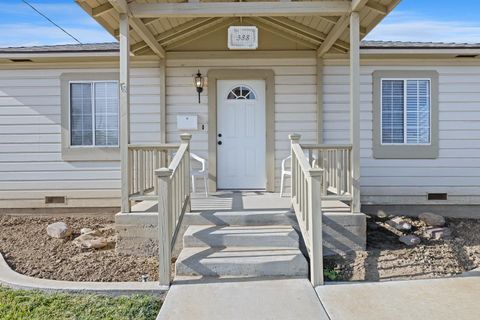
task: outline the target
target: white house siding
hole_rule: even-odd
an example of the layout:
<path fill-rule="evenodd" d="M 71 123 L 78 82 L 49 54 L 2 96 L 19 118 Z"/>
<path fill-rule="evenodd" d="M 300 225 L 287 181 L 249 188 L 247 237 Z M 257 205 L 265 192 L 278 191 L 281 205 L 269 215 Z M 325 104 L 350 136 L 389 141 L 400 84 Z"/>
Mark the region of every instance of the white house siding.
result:
<path fill-rule="evenodd" d="M 202 94 L 200 105 L 193 84 L 192 76 L 199 69 L 205 76 L 209 69 L 252 68 L 273 70 L 275 75 L 275 185 L 277 190 L 279 189 L 281 160 L 290 154 L 290 143 L 288 137 L 290 133 L 296 132 L 302 134 L 302 141 L 306 143 L 315 143 L 317 130 L 316 113 L 316 62 L 314 58 L 299 58 L 265 59 L 225 59 L 167 60 L 166 82 L 167 86 L 167 142 L 178 142 L 180 133 L 176 125 L 176 115 L 181 114 L 199 114 L 199 124 L 206 124 L 208 129 L 208 84 Z M 192 151 L 203 157 L 207 157 L 208 149 L 208 131 L 192 131 Z"/>
<path fill-rule="evenodd" d="M 53 69 L 46 68 L 31 70 L 0 70 L 0 208 L 27 208 L 65 205 L 45 205 L 44 196 L 66 196 L 68 207 L 93 206 L 111 207 L 120 205 L 120 180 L 119 161 L 96 161 L 64 162 L 61 156 L 61 116 L 60 75 L 65 72 L 72 73 L 81 72 L 85 73 L 118 72 L 118 69 L 79 68 L 75 69 Z M 159 143 L 160 103 L 160 84 L 158 68 L 134 68 L 131 73 L 132 142 Z"/>
<path fill-rule="evenodd" d="M 387 63 L 383 61 L 381 66 L 364 65 L 361 69 L 361 190 L 363 204 L 480 204 L 480 66 L 464 65 L 451 61 L 430 65 L 424 60 L 414 62 L 409 66 L 407 61 Z M 377 70 L 436 70 L 439 74 L 439 158 L 430 160 L 398 160 L 376 159 L 372 158 L 372 73 Z M 349 143 L 349 89 L 348 68 L 344 62 L 334 61 L 327 61 L 324 73 L 324 138 L 326 143 Z M 448 193 L 448 201 L 426 201 L 426 194 L 435 192 Z"/>

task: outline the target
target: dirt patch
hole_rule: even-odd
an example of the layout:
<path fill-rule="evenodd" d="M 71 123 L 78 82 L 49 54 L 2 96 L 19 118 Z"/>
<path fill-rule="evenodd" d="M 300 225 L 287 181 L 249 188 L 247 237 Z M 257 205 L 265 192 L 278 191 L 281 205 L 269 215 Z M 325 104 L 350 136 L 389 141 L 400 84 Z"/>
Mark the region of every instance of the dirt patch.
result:
<path fill-rule="evenodd" d="M 367 242 L 367 251 L 358 252 L 353 254 L 338 256 L 332 256 L 325 259 L 326 269 L 333 273 L 337 278 L 336 280 L 349 280 L 356 281 L 360 280 L 375 281 L 447 277 L 456 275 L 480 267 L 480 220 L 466 219 L 447 219 L 447 226 L 452 232 L 450 239 L 435 240 L 428 238 L 426 234 L 427 225 L 418 219 L 405 217 L 404 220 L 412 225 L 412 230 L 408 232 L 401 232 L 391 227 L 385 223 L 386 219 L 374 218 L 368 219 Z M 420 245 L 412 247 L 407 246 L 399 241 L 399 235 L 413 234 L 421 239 Z"/>
<path fill-rule="evenodd" d="M 84 217 L 41 217 L 0 215 L 0 251 L 12 269 L 22 274 L 48 279 L 75 281 L 98 281 L 105 282 L 128 281 L 140 281 L 143 274 L 148 274 L 150 281 L 158 280 L 158 262 L 156 258 L 147 258 L 123 255 L 118 255 L 115 251 L 114 244 L 101 250 L 87 249 L 80 249 L 71 241 L 79 235 L 81 228 L 89 228 L 101 231 L 102 235 L 106 237 L 114 236 L 114 216 Z M 58 221 L 63 221 L 73 228 L 74 234 L 67 239 L 57 239 L 49 237 L 46 232 L 46 227 L 50 224 Z"/>

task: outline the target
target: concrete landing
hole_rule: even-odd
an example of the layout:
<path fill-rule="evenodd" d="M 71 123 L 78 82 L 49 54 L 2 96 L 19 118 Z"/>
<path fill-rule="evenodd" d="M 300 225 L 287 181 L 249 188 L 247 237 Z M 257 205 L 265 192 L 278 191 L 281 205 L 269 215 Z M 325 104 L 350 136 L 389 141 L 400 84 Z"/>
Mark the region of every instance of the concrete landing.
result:
<path fill-rule="evenodd" d="M 317 293 L 331 320 L 369 320 L 374 319 L 391 320 L 424 319 L 447 320 L 455 319 L 462 320 L 478 320 L 480 316 L 480 305 L 478 301 L 478 294 L 480 290 L 480 277 L 453 278 L 426 280 L 416 280 L 374 283 L 340 284 L 320 286 L 316 288 Z"/>
<path fill-rule="evenodd" d="M 191 319 L 200 320 L 271 320 L 293 320 L 297 319 L 308 320 L 329 320 L 322 307 L 309 281 L 305 279 L 274 279 L 243 282 L 221 282 L 181 284 L 174 284 L 171 288 L 162 307 L 157 319 L 162 320 L 187 320 Z"/>

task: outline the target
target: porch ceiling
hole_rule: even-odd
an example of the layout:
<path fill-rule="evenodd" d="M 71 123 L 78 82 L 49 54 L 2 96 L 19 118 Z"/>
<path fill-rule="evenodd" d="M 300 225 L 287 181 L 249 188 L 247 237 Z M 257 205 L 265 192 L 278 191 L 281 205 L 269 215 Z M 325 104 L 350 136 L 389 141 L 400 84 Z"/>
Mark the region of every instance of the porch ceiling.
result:
<path fill-rule="evenodd" d="M 191 0 L 187 2 L 180 0 L 75 0 L 79 5 L 117 39 L 119 32 L 119 12 L 126 11 L 130 16 L 130 33 L 131 52 L 135 55 L 157 55 L 164 58 L 165 51 L 175 51 L 180 46 L 198 39 L 227 26 L 238 24 L 253 25 L 289 40 L 318 51 L 319 56 L 329 52 L 346 53 L 349 48 L 349 15 L 351 11 L 358 11 L 360 15 L 360 28 L 361 38 L 365 37 L 401 0 L 356 0 L 274 1 L 244 1 L 235 3 L 229 0 Z"/>

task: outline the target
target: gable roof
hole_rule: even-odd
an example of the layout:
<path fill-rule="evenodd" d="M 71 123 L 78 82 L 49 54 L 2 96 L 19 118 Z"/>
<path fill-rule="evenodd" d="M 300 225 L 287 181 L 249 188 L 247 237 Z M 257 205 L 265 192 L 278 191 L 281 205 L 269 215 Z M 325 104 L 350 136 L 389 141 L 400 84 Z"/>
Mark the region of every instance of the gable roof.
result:
<path fill-rule="evenodd" d="M 123 1 L 95 0 L 75 0 L 83 9 L 112 35 L 118 39 L 119 35 L 119 12 L 129 12 L 130 33 L 130 51 L 135 55 L 147 55 L 156 54 L 162 57 L 166 51 L 176 51 L 184 44 L 204 37 L 213 31 L 232 25 L 246 23 L 289 40 L 295 41 L 312 49 L 319 49 L 319 55 L 329 52 L 346 53 L 349 49 L 349 12 L 354 11 L 359 12 L 360 24 L 360 35 L 362 39 L 393 10 L 400 0 L 357 0 L 353 1 L 337 0 L 300 0 L 289 2 L 268 2 L 225 0 L 192 1 L 174 0 L 133 0 Z"/>

